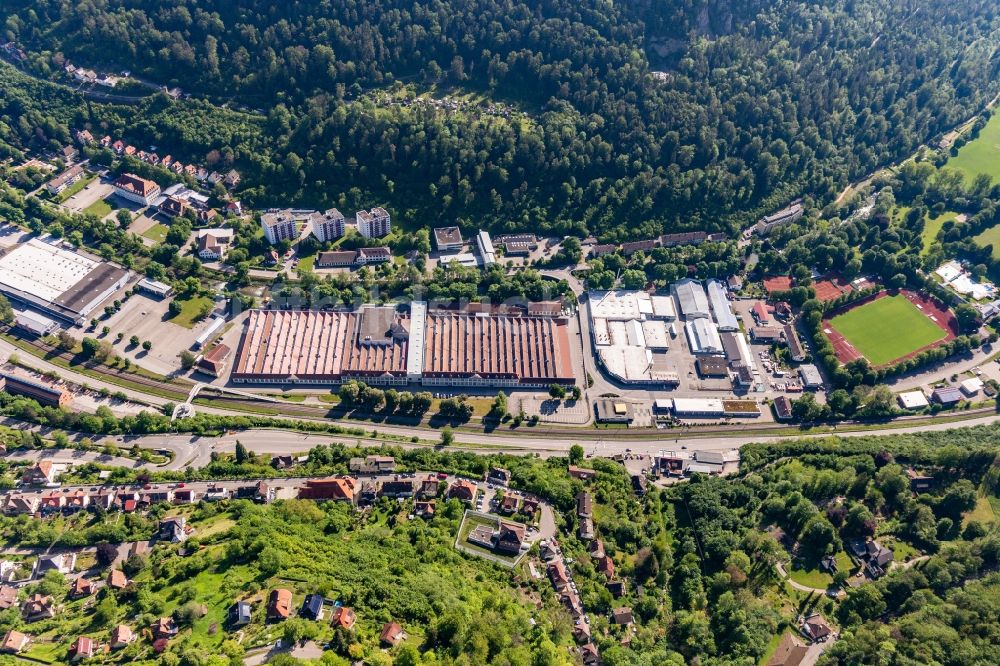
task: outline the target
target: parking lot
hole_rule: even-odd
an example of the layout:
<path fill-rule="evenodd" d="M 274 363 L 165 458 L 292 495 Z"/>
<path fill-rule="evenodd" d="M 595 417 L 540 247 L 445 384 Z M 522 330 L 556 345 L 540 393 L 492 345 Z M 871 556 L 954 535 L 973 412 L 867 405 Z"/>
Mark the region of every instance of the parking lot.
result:
<path fill-rule="evenodd" d="M 156 373 L 168 375 L 179 370 L 179 352 L 191 348 L 199 335 L 208 326 L 208 320 L 198 323 L 192 330 L 167 321 L 169 299 L 160 300 L 137 292 L 124 303 L 121 310 L 109 319 L 98 323 L 98 336 L 111 342 L 117 355 L 127 358 Z M 154 347 L 148 352 L 142 349 L 141 341 L 150 340 Z M 134 335 L 140 339 L 140 345 L 132 346 L 128 340 Z M 100 334 L 100 329 L 107 325 L 111 330 L 106 337 Z M 118 333 L 124 333 L 122 340 L 116 342 Z"/>
<path fill-rule="evenodd" d="M 98 201 L 110 196 L 113 192 L 113 188 L 111 183 L 99 178 L 89 184 L 79 192 L 67 199 L 62 205 L 74 212 L 80 212 Z"/>

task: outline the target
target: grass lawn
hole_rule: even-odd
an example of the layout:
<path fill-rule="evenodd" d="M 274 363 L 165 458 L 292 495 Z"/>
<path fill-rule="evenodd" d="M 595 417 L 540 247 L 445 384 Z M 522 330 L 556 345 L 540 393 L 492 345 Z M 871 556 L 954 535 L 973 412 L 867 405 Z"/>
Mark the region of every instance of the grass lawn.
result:
<path fill-rule="evenodd" d="M 963 525 L 968 525 L 968 522 L 977 521 L 985 525 L 988 525 L 997 521 L 998 517 L 996 509 L 1000 507 L 1000 499 L 982 496 L 977 499 L 976 507 L 964 517 Z"/>
<path fill-rule="evenodd" d="M 988 228 L 972 239 L 975 244 L 981 247 L 985 247 L 992 246 L 992 250 L 991 255 L 994 260 L 1000 260 L 1000 225 Z"/>
<path fill-rule="evenodd" d="M 979 174 L 988 174 L 995 183 L 1000 177 L 1000 114 L 994 114 L 975 140 L 969 142 L 959 149 L 958 154 L 947 162 L 947 166 L 964 173 L 968 184 Z"/>
<path fill-rule="evenodd" d="M 107 201 L 102 199 L 97 201 L 84 209 L 83 213 L 93 215 L 99 218 L 103 218 L 112 212 L 113 208 Z"/>
<path fill-rule="evenodd" d="M 310 272 L 314 269 L 315 255 L 310 256 L 301 258 L 299 261 L 297 269 L 301 273 Z"/>
<path fill-rule="evenodd" d="M 210 308 L 213 303 L 212 299 L 202 296 L 186 300 L 180 300 L 174 301 L 181 305 L 181 312 L 177 315 L 168 321 L 187 328 L 193 328 L 202 308 L 207 304 Z"/>
<path fill-rule="evenodd" d="M 882 298 L 860 306 L 836 316 L 829 321 L 830 326 L 839 332 L 875 367 L 903 357 L 921 348 L 944 338 L 947 334 L 901 294 Z"/>
<path fill-rule="evenodd" d="M 925 217 L 923 230 L 921 234 L 922 246 L 922 255 L 927 252 L 947 221 L 953 220 L 957 217 L 957 213 L 947 211 L 936 217 L 931 216 Z"/>
<path fill-rule="evenodd" d="M 157 243 L 163 243 L 168 232 L 168 228 L 165 224 L 158 223 L 141 234 L 144 237 L 150 239 Z"/>
<path fill-rule="evenodd" d="M 799 562 L 794 562 L 788 569 L 789 578 L 802 585 L 819 589 L 825 589 L 831 585 L 833 581 L 832 576 L 819 570 L 814 563 Z M 800 568 L 806 566 L 813 567 L 809 569 Z"/>

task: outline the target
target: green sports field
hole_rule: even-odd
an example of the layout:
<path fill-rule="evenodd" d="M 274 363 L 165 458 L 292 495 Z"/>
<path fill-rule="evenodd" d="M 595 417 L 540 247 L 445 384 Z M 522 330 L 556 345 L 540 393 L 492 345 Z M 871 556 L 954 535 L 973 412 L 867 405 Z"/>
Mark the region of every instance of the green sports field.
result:
<path fill-rule="evenodd" d="M 839 333 L 874 366 L 880 366 L 904 357 L 922 348 L 946 337 L 947 333 L 901 294 L 878 299 L 849 310 L 830 319 L 828 324 Z"/>
<path fill-rule="evenodd" d="M 956 156 L 947 162 L 947 166 L 958 170 L 965 174 L 968 183 L 979 174 L 988 174 L 996 183 L 1000 178 L 1000 113 L 993 115 L 976 139 L 966 144 L 960 148 Z"/>

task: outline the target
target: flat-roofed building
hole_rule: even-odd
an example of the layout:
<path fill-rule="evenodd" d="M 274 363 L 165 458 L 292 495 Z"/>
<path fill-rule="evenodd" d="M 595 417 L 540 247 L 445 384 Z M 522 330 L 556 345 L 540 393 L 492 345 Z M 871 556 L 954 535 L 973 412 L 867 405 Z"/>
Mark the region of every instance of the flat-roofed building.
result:
<path fill-rule="evenodd" d="M 676 320 L 676 314 L 675 299 L 670 295 L 651 295 L 652 314 L 652 318 L 668 321 L 672 321 Z"/>
<path fill-rule="evenodd" d="M 449 252 L 461 250 L 464 244 L 460 228 L 455 225 L 450 227 L 446 227 L 434 228 L 433 233 L 436 247 L 439 252 Z"/>
<path fill-rule="evenodd" d="M 598 422 L 603 423 L 618 423 L 627 424 L 632 422 L 633 418 L 633 410 L 629 403 L 619 399 L 613 399 L 601 398 L 595 404 L 595 417 Z"/>
<path fill-rule="evenodd" d="M 701 283 L 692 279 L 684 279 L 671 285 L 671 289 L 679 304 L 681 315 L 686 319 L 710 318 L 711 314 L 708 299 Z"/>
<path fill-rule="evenodd" d="M 358 232 L 365 238 L 380 238 L 388 235 L 391 231 L 391 223 L 389 213 L 383 208 L 377 207 L 367 211 L 357 211 L 356 218 Z"/>
<path fill-rule="evenodd" d="M 715 356 L 710 356 L 697 359 L 696 364 L 699 374 L 704 377 L 729 377 L 729 368 L 728 364 L 724 358 Z"/>
<path fill-rule="evenodd" d="M 173 294 L 173 287 L 168 284 L 147 278 L 145 278 L 136 283 L 136 288 L 142 292 L 160 298 L 166 298 Z"/>
<path fill-rule="evenodd" d="M 113 182 L 113 186 L 115 193 L 125 199 L 148 207 L 160 196 L 161 190 L 160 186 L 153 181 L 126 172 Z"/>
<path fill-rule="evenodd" d="M 345 216 L 336 208 L 331 208 L 322 213 L 316 212 L 311 215 L 309 221 L 311 233 L 321 242 L 329 242 L 335 240 L 344 236 L 346 228 Z"/>
<path fill-rule="evenodd" d="M 720 331 L 735 331 L 739 330 L 739 323 L 735 315 L 732 310 L 725 287 L 721 281 L 715 280 L 709 280 L 707 286 L 708 298 L 717 323 Z"/>
<path fill-rule="evenodd" d="M 787 207 L 771 215 L 761 218 L 756 225 L 755 229 L 758 235 L 765 236 L 771 233 L 775 229 L 793 223 L 802 217 L 804 213 L 804 208 L 800 199 L 794 201 Z"/>
<path fill-rule="evenodd" d="M 35 238 L 14 248 L 0 259 L 0 291 L 12 299 L 33 307 L 61 321 L 75 324 L 83 322 L 89 314 L 126 283 L 130 274 L 127 270 Z"/>
<path fill-rule="evenodd" d="M 804 387 L 809 388 L 820 388 L 823 384 L 822 377 L 817 367 L 813 364 L 804 364 L 799 367 L 799 373 Z"/>
<path fill-rule="evenodd" d="M 488 232 L 484 230 L 480 230 L 477 234 L 476 239 L 477 248 L 481 257 L 483 268 L 487 268 L 496 263 L 496 252 L 490 236 Z"/>
<path fill-rule="evenodd" d="M 58 324 L 53 320 L 40 314 L 30 311 L 15 311 L 15 326 L 20 330 L 40 338 L 53 332 L 58 328 Z"/>
<path fill-rule="evenodd" d="M 298 220 L 291 210 L 282 210 L 278 211 L 267 212 L 261 215 L 261 225 L 266 238 L 270 244 L 274 245 L 284 241 L 292 241 L 298 238 L 299 234 Z"/>
<path fill-rule="evenodd" d="M 714 398 L 674 398 L 673 403 L 674 412 L 677 417 L 722 417 L 725 413 L 725 409 L 722 400 Z"/>
<path fill-rule="evenodd" d="M 903 409 L 916 410 L 930 406 L 927 398 L 923 391 L 918 389 L 914 391 L 900 393 L 898 396 L 898 402 Z"/>
<path fill-rule="evenodd" d="M 714 323 L 707 319 L 696 319 L 685 322 L 685 330 L 691 352 L 696 355 L 707 354 L 720 354 L 724 351 L 719 333 Z"/>

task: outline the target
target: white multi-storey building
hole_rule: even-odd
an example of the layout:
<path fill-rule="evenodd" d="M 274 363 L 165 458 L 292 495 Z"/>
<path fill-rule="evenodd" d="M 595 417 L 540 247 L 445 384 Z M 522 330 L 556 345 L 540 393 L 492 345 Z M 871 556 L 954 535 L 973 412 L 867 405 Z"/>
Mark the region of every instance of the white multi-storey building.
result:
<path fill-rule="evenodd" d="M 358 232 L 365 238 L 380 238 L 388 235 L 391 231 L 391 226 L 390 217 L 387 211 L 380 207 L 376 207 L 368 211 L 358 211 L 356 214 Z"/>
<path fill-rule="evenodd" d="M 345 219 L 343 214 L 336 208 L 332 208 L 322 213 L 317 212 L 312 214 L 310 218 L 311 232 L 320 242 L 326 242 L 333 241 L 345 235 Z"/>
<path fill-rule="evenodd" d="M 261 224 L 268 242 L 273 245 L 285 240 L 292 241 L 298 237 L 299 233 L 296 219 L 290 210 L 286 210 L 281 211 L 264 213 L 261 217 Z"/>

